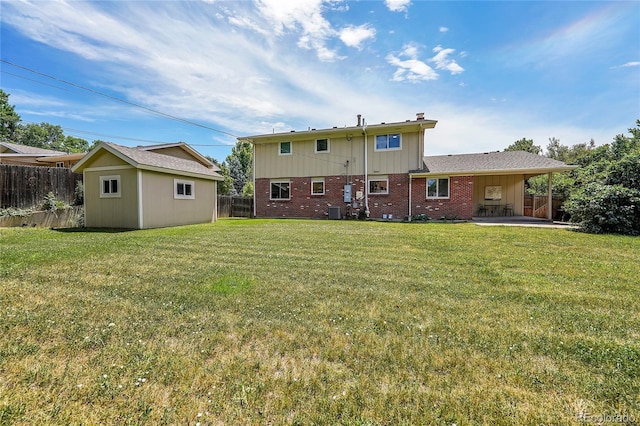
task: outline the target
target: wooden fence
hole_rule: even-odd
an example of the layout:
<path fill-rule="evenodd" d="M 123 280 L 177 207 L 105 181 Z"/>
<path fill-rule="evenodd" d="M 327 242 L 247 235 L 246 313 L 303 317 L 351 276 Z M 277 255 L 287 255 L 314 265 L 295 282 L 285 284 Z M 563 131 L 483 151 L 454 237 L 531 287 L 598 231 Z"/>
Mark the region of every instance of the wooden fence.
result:
<path fill-rule="evenodd" d="M 25 209 L 41 205 L 45 197 L 49 192 L 53 192 L 57 200 L 61 200 L 68 204 L 74 203 L 76 183 L 82 181 L 82 174 L 74 173 L 68 168 L 58 168 L 4 164 L 0 164 L 0 208 L 7 208 L 12 207 Z"/>
<path fill-rule="evenodd" d="M 218 218 L 231 217 L 253 217 L 253 197 L 229 196 L 218 196 Z"/>

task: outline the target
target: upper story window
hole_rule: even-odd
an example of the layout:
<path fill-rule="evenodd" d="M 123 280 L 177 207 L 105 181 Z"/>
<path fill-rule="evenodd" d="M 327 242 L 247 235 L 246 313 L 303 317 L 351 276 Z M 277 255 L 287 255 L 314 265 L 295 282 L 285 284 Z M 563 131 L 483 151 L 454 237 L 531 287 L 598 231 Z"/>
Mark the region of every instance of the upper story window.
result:
<path fill-rule="evenodd" d="M 174 199 L 195 199 L 195 186 L 193 181 L 174 179 Z"/>
<path fill-rule="evenodd" d="M 317 139 L 315 145 L 315 152 L 318 153 L 322 153 L 329 152 L 330 148 L 330 143 L 329 139 L 324 138 L 326 139 Z"/>
<path fill-rule="evenodd" d="M 292 142 L 290 141 L 284 141 L 279 143 L 279 155 L 291 155 L 292 153 Z"/>
<path fill-rule="evenodd" d="M 401 134 L 388 134 L 386 135 L 377 135 L 376 140 L 375 151 L 387 150 L 397 150 L 401 149 Z"/>
<path fill-rule="evenodd" d="M 449 178 L 428 178 L 427 181 L 427 198 L 449 198 Z"/>
<path fill-rule="evenodd" d="M 388 177 L 373 177 L 369 179 L 369 194 L 389 194 L 388 187 Z"/>
<path fill-rule="evenodd" d="M 59 168 L 65 167 L 65 163 L 63 162 L 56 162 L 56 167 Z"/>
<path fill-rule="evenodd" d="M 270 181 L 270 200 L 290 200 L 290 181 L 286 180 L 287 181 Z"/>
<path fill-rule="evenodd" d="M 121 196 L 120 187 L 120 175 L 112 175 L 108 176 L 100 176 L 100 198 L 113 198 Z"/>

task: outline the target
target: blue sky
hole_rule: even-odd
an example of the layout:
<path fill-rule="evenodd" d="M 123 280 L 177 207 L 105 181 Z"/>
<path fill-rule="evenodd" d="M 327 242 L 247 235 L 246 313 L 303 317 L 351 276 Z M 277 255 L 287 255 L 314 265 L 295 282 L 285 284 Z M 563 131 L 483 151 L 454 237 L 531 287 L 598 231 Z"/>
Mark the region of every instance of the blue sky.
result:
<path fill-rule="evenodd" d="M 439 120 L 435 129 L 427 131 L 425 154 L 467 153 L 500 150 L 524 136 L 545 147 L 552 136 L 568 146 L 594 139 L 597 144 L 609 143 L 616 134 L 626 133 L 640 115 L 640 2 L 524 1 L 342 1 L 298 0 L 214 1 L 111 1 L 103 2 L 1 1 L 1 59 L 1 84 L 24 122 L 47 122 L 63 126 L 65 133 L 89 140 L 100 139 L 127 145 L 185 141 L 203 153 L 223 161 L 238 136 L 314 128 L 355 125 L 358 113 L 370 124 L 415 119 L 415 113 L 424 112 L 426 118 Z M 140 108 L 83 90 L 79 86 L 196 123 L 203 127 L 165 118 Z"/>

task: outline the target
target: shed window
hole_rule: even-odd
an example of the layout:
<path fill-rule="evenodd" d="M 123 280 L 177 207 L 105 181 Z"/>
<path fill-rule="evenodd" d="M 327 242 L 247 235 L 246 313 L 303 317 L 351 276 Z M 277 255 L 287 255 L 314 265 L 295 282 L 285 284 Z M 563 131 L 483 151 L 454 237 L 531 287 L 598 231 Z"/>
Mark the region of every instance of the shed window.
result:
<path fill-rule="evenodd" d="M 120 175 L 113 175 L 109 176 L 100 176 L 100 198 L 112 198 L 121 196 L 120 187 Z"/>
<path fill-rule="evenodd" d="M 195 199 L 195 186 L 193 181 L 184 180 L 178 179 L 174 179 L 174 199 Z"/>

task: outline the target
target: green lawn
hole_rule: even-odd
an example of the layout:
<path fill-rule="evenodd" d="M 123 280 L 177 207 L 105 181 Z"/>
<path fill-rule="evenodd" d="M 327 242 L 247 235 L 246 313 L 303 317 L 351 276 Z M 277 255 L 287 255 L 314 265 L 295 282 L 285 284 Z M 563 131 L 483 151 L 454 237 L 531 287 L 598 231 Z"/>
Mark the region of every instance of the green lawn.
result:
<path fill-rule="evenodd" d="M 640 238 L 592 235 L 557 229 L 481 227 L 470 224 L 414 224 L 338 221 L 274 220 L 222 220 L 214 224 L 128 232 L 75 232 L 14 228 L 0 230 L 0 424 L 339 424 L 360 425 L 431 424 L 571 424 L 612 420 L 640 423 Z"/>

